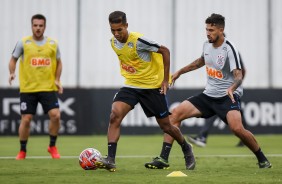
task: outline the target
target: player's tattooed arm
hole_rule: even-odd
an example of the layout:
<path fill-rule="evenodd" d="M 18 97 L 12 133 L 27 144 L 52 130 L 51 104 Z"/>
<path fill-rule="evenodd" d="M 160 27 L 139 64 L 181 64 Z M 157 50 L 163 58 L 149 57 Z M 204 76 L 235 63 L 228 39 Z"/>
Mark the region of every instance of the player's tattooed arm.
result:
<path fill-rule="evenodd" d="M 233 70 L 234 81 L 232 85 L 227 89 L 227 95 L 228 95 L 234 104 L 235 101 L 233 96 L 233 92 L 242 84 L 243 79 L 243 75 L 242 70 L 238 69 L 234 69 L 236 70 Z"/>
<path fill-rule="evenodd" d="M 200 68 L 205 65 L 205 62 L 203 57 L 201 57 L 197 59 L 188 65 L 184 67 L 181 69 L 180 68 L 180 72 L 181 74 L 189 72 L 197 69 Z"/>
<path fill-rule="evenodd" d="M 243 78 L 242 70 L 238 69 L 234 69 L 236 70 L 233 70 L 234 81 L 232 85 L 231 86 L 233 90 L 234 88 L 234 91 L 242 84 Z"/>
<path fill-rule="evenodd" d="M 203 57 L 201 57 L 197 59 L 188 65 L 182 68 L 176 72 L 172 75 L 172 86 L 175 82 L 180 76 L 181 75 L 183 74 L 197 69 L 200 68 L 205 65 L 205 62 Z"/>

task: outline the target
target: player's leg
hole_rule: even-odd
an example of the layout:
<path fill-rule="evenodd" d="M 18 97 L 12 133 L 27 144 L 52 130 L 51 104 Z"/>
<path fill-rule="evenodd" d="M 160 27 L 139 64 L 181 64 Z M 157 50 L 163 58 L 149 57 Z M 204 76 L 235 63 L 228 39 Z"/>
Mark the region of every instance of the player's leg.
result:
<path fill-rule="evenodd" d="M 199 116 L 201 114 L 198 109 L 196 109 L 192 103 L 186 100 L 174 109 L 173 108 L 172 113 L 169 117 L 170 124 L 165 118 L 161 119 L 157 119 L 158 122 L 160 127 L 164 132 L 164 137 L 163 144 L 161 152 L 160 157 L 158 157 L 154 158 L 152 162 L 145 163 L 145 167 L 155 169 L 160 169 L 167 168 L 169 167 L 168 160 L 168 159 L 170 152 L 174 139 L 177 140 L 178 143 L 181 147 L 184 154 L 186 169 L 191 170 L 195 168 L 195 161 L 191 145 L 188 144 L 184 138 L 180 130 L 179 129 L 182 119 L 183 120 L 190 117 Z M 163 164 L 159 163 L 163 161 Z"/>
<path fill-rule="evenodd" d="M 232 132 L 244 142 L 248 147 L 248 148 L 252 150 L 253 152 L 258 150 L 259 148 L 259 146 L 256 141 L 252 133 L 251 133 L 247 130 L 245 130 L 242 124 L 242 120 L 241 116 L 240 111 L 234 110 L 232 110 L 227 113 L 226 118 L 229 126 Z"/>
<path fill-rule="evenodd" d="M 117 143 L 120 137 L 120 129 L 121 123 L 123 119 L 132 108 L 131 106 L 124 102 L 118 101 L 117 101 L 113 103 L 112 106 L 109 123 L 107 136 L 108 138 L 108 143 Z M 112 154 L 110 151 L 108 156 L 115 156 L 115 150 Z"/>
<path fill-rule="evenodd" d="M 116 157 L 117 143 L 120 137 L 120 129 L 121 123 L 123 119 L 127 114 L 128 112 L 134 108 L 134 107 L 138 102 L 137 94 L 136 93 L 136 89 L 123 87 L 119 91 L 115 96 L 113 102 L 110 117 L 108 128 L 107 139 L 108 137 L 108 155 L 105 159 L 104 157 L 100 162 L 97 162 L 99 168 L 103 168 L 108 170 L 112 172 L 116 171 L 115 158 Z"/>
<path fill-rule="evenodd" d="M 55 136 L 57 136 L 59 132 L 60 124 L 60 116 L 61 118 L 60 110 L 57 108 L 53 109 L 51 109 L 48 113 L 50 119 L 49 130 L 49 134 Z M 51 146 L 52 146 L 56 144 L 50 142 Z"/>
<path fill-rule="evenodd" d="M 180 127 L 182 121 L 191 117 L 200 117 L 202 114 L 194 105 L 193 103 L 187 100 L 185 100 L 178 106 L 172 110 L 172 114 L 170 116 L 170 120 L 171 124 L 175 126 Z M 180 141 L 182 140 L 178 140 L 174 137 L 173 137 L 178 143 L 181 147 L 184 154 L 186 169 L 191 170 L 193 170 L 194 169 L 196 164 L 193 152 L 192 147 L 189 143 L 188 144 L 184 138 L 182 139 L 185 141 L 181 142 Z M 168 133 L 164 134 L 164 142 L 173 144 L 172 134 L 166 134 Z M 183 136 L 182 133 L 181 136 Z"/>
<path fill-rule="evenodd" d="M 49 118 L 49 145 L 47 149 L 53 159 L 59 159 L 60 157 L 60 155 L 56 146 L 56 143 L 60 127 L 60 123 L 61 113 L 60 113 L 58 100 L 57 93 L 55 92 L 39 92 L 38 95 L 38 99 L 42 106 L 45 114 L 48 114 Z"/>
<path fill-rule="evenodd" d="M 256 156 L 258 160 L 260 169 L 261 168 L 270 168 L 271 166 L 270 162 L 267 159 L 261 150 L 253 134 L 249 131 L 244 128 L 242 124 L 242 120 L 240 111 L 236 110 L 232 110 L 228 112 L 226 116 L 227 121 L 231 130 L 236 136 L 240 138 L 240 139 Z"/>
<path fill-rule="evenodd" d="M 170 122 L 174 125 L 180 127 L 181 121 L 188 118 L 193 117 L 202 117 L 202 116 L 206 118 L 210 117 L 214 115 L 214 113 L 209 106 L 211 104 L 208 99 L 207 96 L 202 93 L 200 94 L 192 97 L 184 101 L 178 106 L 172 110 L 172 114 L 170 116 Z M 164 138 L 164 142 L 170 143 L 172 144 L 173 142 L 173 138 L 165 133 Z"/>
<path fill-rule="evenodd" d="M 30 133 L 30 124 L 33 117 L 33 115 L 31 114 L 22 114 L 21 117 L 21 122 L 19 128 L 19 133 L 20 147 L 20 151 L 16 157 L 17 160 L 20 160 L 25 159 L 26 155 L 26 149 L 27 143 Z"/>
<path fill-rule="evenodd" d="M 28 140 L 28 138 L 30 134 L 30 127 L 31 121 L 33 117 L 33 115 L 31 114 L 22 114 L 21 117 L 21 122 L 19 128 L 19 136 L 20 140 Z"/>
<path fill-rule="evenodd" d="M 145 167 L 151 169 L 165 169 L 169 168 L 168 159 L 169 155 L 172 145 L 173 140 L 176 139 L 182 150 L 184 155 L 185 161 L 186 169 L 191 170 L 195 169 L 195 160 L 192 149 L 192 146 L 189 144 L 187 142 L 184 138 L 179 128 L 178 127 L 171 124 L 168 117 L 166 117 L 161 119 L 157 119 L 157 121 L 161 128 L 165 133 L 165 137 L 167 137 L 169 141 L 164 141 L 163 144 L 162 151 L 159 157 L 154 158 L 152 162 L 146 163 L 145 162 Z"/>
<path fill-rule="evenodd" d="M 184 156 L 186 169 L 188 170 L 192 170 L 195 168 L 196 164 L 193 152 L 192 145 L 189 144 L 184 138 L 184 137 L 179 128 L 177 125 L 174 125 L 168 121 L 166 120 L 170 120 L 167 118 L 163 118 L 165 119 L 158 119 L 158 122 L 160 126 L 164 132 L 164 138 L 162 150 L 160 155 L 160 159 L 161 158 L 167 161 L 168 164 L 168 159 L 170 152 L 172 146 L 174 138 L 180 146 L 182 150 Z M 147 166 L 151 166 L 149 165 L 147 164 Z M 146 168 L 151 168 L 149 167 L 148 167 Z"/>
<path fill-rule="evenodd" d="M 21 118 L 21 122 L 19 128 L 19 134 L 20 146 L 20 151 L 16 157 L 17 160 L 20 160 L 25 159 L 27 150 L 26 148 L 28 140 L 30 133 L 30 126 L 32 118 L 36 111 L 37 105 L 37 98 L 35 94 L 31 93 L 21 93 L 20 96 L 20 102 Z"/>
<path fill-rule="evenodd" d="M 106 158 L 104 158 L 96 163 L 98 167 L 103 169 L 103 168 L 108 170 L 111 172 L 115 172 L 116 170 L 115 160 L 117 147 L 117 143 L 120 137 L 120 129 L 121 123 L 123 119 L 126 115 L 132 108 L 131 106 L 124 102 L 119 101 L 115 101 L 112 105 L 109 124 L 108 129 L 107 138 L 108 136 L 108 154 Z"/>
<path fill-rule="evenodd" d="M 197 117 L 201 116 L 201 112 L 190 102 L 191 101 L 185 100 L 180 105 L 173 109 L 170 116 L 169 117 L 171 124 L 175 126 L 180 127 L 182 121 L 188 118 L 193 117 Z M 164 131 L 166 133 L 164 136 L 164 142 L 170 143 L 172 144 L 174 140 L 174 139 L 178 141 L 183 141 L 179 138 L 181 137 L 172 137 L 171 134 L 167 133 L 168 132 Z M 163 130 L 170 128 L 170 126 L 166 125 L 160 125 Z"/>
<path fill-rule="evenodd" d="M 244 128 L 247 129 L 248 129 L 247 126 L 246 120 L 244 115 L 243 110 L 239 111 L 241 112 L 242 122 Z M 239 147 L 243 147 L 244 145 L 244 144 L 240 139 L 236 146 Z"/>
<path fill-rule="evenodd" d="M 49 110 L 48 114 L 50 119 L 49 128 L 49 134 L 50 140 L 49 145 L 47 150 L 51 155 L 53 159 L 59 159 L 60 157 L 60 155 L 57 149 L 56 144 L 57 139 L 60 127 L 60 112 L 59 108 L 56 108 Z"/>

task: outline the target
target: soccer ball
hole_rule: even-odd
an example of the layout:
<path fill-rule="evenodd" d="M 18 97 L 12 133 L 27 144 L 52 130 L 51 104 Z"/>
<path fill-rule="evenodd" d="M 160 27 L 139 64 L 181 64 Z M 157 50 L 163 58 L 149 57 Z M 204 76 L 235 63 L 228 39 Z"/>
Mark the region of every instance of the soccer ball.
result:
<path fill-rule="evenodd" d="M 101 154 L 97 149 L 91 148 L 87 148 L 81 152 L 79 158 L 79 163 L 81 167 L 85 170 L 95 170 L 97 169 L 96 162 L 102 159 L 102 155 Z"/>

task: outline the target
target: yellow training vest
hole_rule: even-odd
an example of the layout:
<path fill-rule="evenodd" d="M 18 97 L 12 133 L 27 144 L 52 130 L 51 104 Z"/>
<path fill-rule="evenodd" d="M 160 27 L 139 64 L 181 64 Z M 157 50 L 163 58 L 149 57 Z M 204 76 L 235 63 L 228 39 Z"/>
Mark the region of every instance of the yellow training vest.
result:
<path fill-rule="evenodd" d="M 111 39 L 111 45 L 113 49 L 116 53 L 119 59 L 120 63 L 120 70 L 121 74 L 125 79 L 125 84 L 128 85 L 137 87 L 142 88 L 148 88 L 152 89 L 161 87 L 161 84 L 164 78 L 164 72 L 163 59 L 161 54 L 153 52 L 151 52 L 151 61 L 145 61 L 141 59 L 138 55 L 136 47 L 137 40 L 142 34 L 134 32 L 130 32 L 129 36 L 126 43 L 124 44 L 123 48 L 119 49 L 115 47 L 114 42 L 114 38 Z"/>
<path fill-rule="evenodd" d="M 38 46 L 33 40 L 32 36 L 22 38 L 23 48 L 23 56 L 21 57 L 19 69 L 20 92 L 26 93 L 29 92 L 57 91 L 57 88 L 55 84 L 55 74 L 57 65 L 57 61 L 56 57 L 57 53 L 57 41 L 50 39 L 52 38 L 47 38 L 46 42 L 43 46 Z"/>

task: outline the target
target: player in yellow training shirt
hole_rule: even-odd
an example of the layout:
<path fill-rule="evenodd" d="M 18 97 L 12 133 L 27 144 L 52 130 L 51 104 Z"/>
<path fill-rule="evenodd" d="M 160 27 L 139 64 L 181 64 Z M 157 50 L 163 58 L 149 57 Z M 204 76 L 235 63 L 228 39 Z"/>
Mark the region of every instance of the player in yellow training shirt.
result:
<path fill-rule="evenodd" d="M 116 11 L 109 14 L 109 23 L 113 37 L 111 40 L 111 46 L 116 53 L 119 59 L 121 75 L 125 77 L 125 83 L 124 85 L 115 96 L 113 101 L 108 130 L 108 156 L 97 163 L 99 168 L 104 168 L 112 172 L 116 170 L 115 160 L 117 145 L 120 135 L 120 127 L 122 119 L 126 116 L 129 111 L 133 109 L 136 104 L 140 103 L 147 117 L 155 117 L 161 129 L 166 133 L 173 137 L 180 145 L 184 154 L 186 169 L 194 169 L 195 165 L 195 161 L 191 146 L 187 143 L 178 127 L 170 125 L 168 105 L 165 96 L 169 86 L 170 54 L 169 50 L 164 46 L 161 45 L 142 36 L 142 34 L 128 31 L 128 25 L 125 12 Z M 158 163 L 157 167 L 146 166 L 147 168 L 156 169 L 164 169 L 169 166 L 167 161 L 158 157 L 154 159 Z"/>
<path fill-rule="evenodd" d="M 20 59 L 19 70 L 20 92 L 20 99 L 21 121 L 19 128 L 19 137 L 21 146 L 20 151 L 16 157 L 17 160 L 25 159 L 26 155 L 26 147 L 30 131 L 30 125 L 39 101 L 40 102 L 45 113 L 48 113 L 50 119 L 49 128 L 50 142 L 47 150 L 54 159 L 59 159 L 60 155 L 56 146 L 56 142 L 60 126 L 60 113 L 57 92 L 62 95 L 63 89 L 60 83 L 60 78 L 62 70 L 62 63 L 57 41 L 43 35 L 46 27 L 46 18 L 40 14 L 35 14 L 31 19 L 32 31 L 33 35 L 22 38 L 17 44 L 12 54 L 9 65 L 10 76 L 9 79 L 10 86 L 15 77 L 16 64 L 19 57 Z"/>

